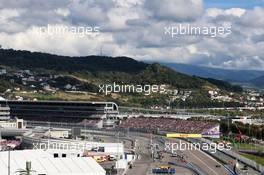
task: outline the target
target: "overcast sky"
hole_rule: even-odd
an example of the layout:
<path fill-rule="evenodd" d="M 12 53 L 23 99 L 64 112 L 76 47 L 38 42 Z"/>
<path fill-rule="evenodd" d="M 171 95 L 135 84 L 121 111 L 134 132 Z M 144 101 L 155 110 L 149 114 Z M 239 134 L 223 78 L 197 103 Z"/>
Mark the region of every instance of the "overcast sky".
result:
<path fill-rule="evenodd" d="M 104 53 L 104 55 L 115 56 L 125 55 L 140 60 L 162 62 L 174 62 L 225 68 L 234 69 L 253 69 L 264 70 L 264 0 L 146 0 L 18 0 L 0 0 L 0 43 L 3 48 L 9 48 L 52 53 L 61 55 L 82 56 Z M 223 37 L 193 36 L 187 35 L 171 38 L 164 34 L 164 27 L 178 25 L 180 24 L 187 24 L 197 26 L 232 26 L 232 34 Z M 40 34 L 33 27 L 48 26 L 86 26 L 99 27 L 100 31 L 100 35 L 87 35 L 83 37 L 77 36 L 70 32 L 63 35 L 63 37 L 53 36 L 44 33 Z"/>

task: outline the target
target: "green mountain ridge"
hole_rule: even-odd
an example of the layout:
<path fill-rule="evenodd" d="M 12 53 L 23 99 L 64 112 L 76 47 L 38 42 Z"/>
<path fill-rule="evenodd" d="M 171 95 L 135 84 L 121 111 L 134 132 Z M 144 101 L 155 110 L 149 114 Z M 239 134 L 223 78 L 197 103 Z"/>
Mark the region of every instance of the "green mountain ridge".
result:
<path fill-rule="evenodd" d="M 96 88 L 100 84 L 110 84 L 114 82 L 122 84 L 158 85 L 165 84 L 172 89 L 185 90 L 191 90 L 201 92 L 199 96 L 203 95 L 204 99 L 208 99 L 207 91 L 210 89 L 222 89 L 225 91 L 238 91 L 230 83 L 212 79 L 209 80 L 180 73 L 172 69 L 157 63 L 149 64 L 135 60 L 126 56 L 118 57 L 94 56 L 77 57 L 61 56 L 38 52 L 18 51 L 11 49 L 6 50 L 1 48 L 0 53 L 0 65 L 12 68 L 14 69 L 35 71 L 41 73 L 43 72 L 68 76 L 70 78 L 56 78 L 56 83 L 50 82 L 49 84 L 60 88 L 64 87 L 66 83 L 72 82 L 76 82 L 83 85 L 83 90 L 94 93 L 97 91 Z M 153 103 L 150 101 L 157 101 L 161 103 L 167 103 L 164 95 L 156 95 L 147 97 L 136 94 L 122 94 L 123 101 L 129 102 L 132 101 L 136 104 L 144 104 Z M 110 101 L 112 97 L 104 97 L 103 98 Z M 5 87 L 10 87 L 5 83 Z"/>
<path fill-rule="evenodd" d="M 249 81 L 249 82 L 257 87 L 259 87 L 264 88 L 264 76 L 259 76 L 261 77 L 258 77 L 254 79 Z"/>
<path fill-rule="evenodd" d="M 127 72 L 129 73 L 141 71 L 147 67 L 147 63 L 140 62 L 128 57 L 117 57 L 97 56 L 93 55 L 84 57 L 78 57 L 62 56 L 45 53 L 38 52 L 34 52 L 9 49 L 6 50 L 1 48 L 0 53 L 0 63 L 7 66 L 20 68 L 21 69 L 35 69 L 39 68 L 51 70 L 62 71 L 68 71 L 70 72 L 88 70 L 93 72 L 96 71 L 114 71 Z"/>
<path fill-rule="evenodd" d="M 258 82 L 254 83 L 254 80 L 262 76 L 264 76 L 264 71 L 258 70 L 242 70 L 230 69 L 216 68 L 201 66 L 197 65 L 193 65 L 177 63 L 165 63 L 162 65 L 164 65 L 184 74 L 193 75 L 200 77 L 207 78 L 211 78 L 219 80 L 227 81 L 231 83 L 234 83 L 248 86 L 251 83 L 256 86 L 259 86 Z M 261 83 L 260 86 L 261 88 Z"/>
<path fill-rule="evenodd" d="M 35 70 L 40 69 L 66 72 L 73 73 L 92 73 L 93 76 L 100 79 L 109 79 L 113 81 L 123 82 L 125 81 L 133 83 L 148 83 L 152 84 L 157 83 L 165 83 L 180 88 L 201 88 L 207 81 L 196 77 L 187 75 L 176 71 L 170 68 L 161 65 L 156 63 L 152 64 L 148 64 L 143 62 L 140 62 L 128 57 L 121 57 L 91 56 L 79 57 L 61 56 L 44 53 L 37 52 L 23 51 L 18 51 L 11 49 L 6 50 L 1 48 L 0 53 L 0 63 L 1 65 L 23 69 Z M 122 76 L 126 76 L 123 79 Z"/>

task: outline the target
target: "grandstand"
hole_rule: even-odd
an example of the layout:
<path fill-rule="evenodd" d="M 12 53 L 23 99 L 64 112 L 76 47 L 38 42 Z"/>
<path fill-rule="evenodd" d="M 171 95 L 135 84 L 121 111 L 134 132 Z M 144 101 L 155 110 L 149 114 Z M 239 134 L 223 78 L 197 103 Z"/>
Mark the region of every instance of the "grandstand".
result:
<path fill-rule="evenodd" d="M 167 118 L 148 118 L 141 117 L 137 118 L 130 118 L 126 120 L 122 121 L 122 123 L 118 126 L 121 128 L 127 128 L 144 130 L 149 132 L 153 131 L 157 131 L 157 130 L 170 132 L 189 133 L 202 133 L 206 132 L 217 125 L 215 122 L 202 121 L 196 120 L 186 120 Z"/>
<path fill-rule="evenodd" d="M 2 101 L 2 103 L 0 105 L 0 121 L 3 120 L 9 120 L 10 118 L 10 109 L 8 105 L 7 104 L 6 98 L 5 100 L 3 97 L 0 97 L 0 101 Z"/>
<path fill-rule="evenodd" d="M 8 101 L 0 100 L 0 106 L 8 104 L 10 108 L 10 113 L 12 117 L 18 117 L 26 120 L 33 121 L 41 121 L 58 122 L 77 123 L 81 123 L 85 119 L 97 119 L 101 118 L 106 117 L 107 114 L 114 115 L 118 114 L 118 107 L 116 103 L 110 102 L 84 102 L 62 101 Z"/>

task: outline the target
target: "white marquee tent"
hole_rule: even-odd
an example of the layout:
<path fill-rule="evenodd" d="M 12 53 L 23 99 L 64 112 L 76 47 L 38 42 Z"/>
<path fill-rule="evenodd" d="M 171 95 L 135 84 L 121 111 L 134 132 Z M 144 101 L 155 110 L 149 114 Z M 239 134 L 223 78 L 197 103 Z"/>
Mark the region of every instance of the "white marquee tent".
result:
<path fill-rule="evenodd" d="M 19 175 L 15 172 L 19 169 L 26 169 L 26 162 L 30 160 L 32 169 L 36 171 L 31 175 L 105 175 L 106 173 L 104 169 L 93 159 L 89 157 L 77 157 L 55 158 L 50 154 L 45 151 L 41 150 L 23 150 L 19 151 L 10 151 L 10 175 Z M 8 175 L 8 152 L 7 151 L 3 152 L 0 152 L 0 169 L 1 175 Z"/>

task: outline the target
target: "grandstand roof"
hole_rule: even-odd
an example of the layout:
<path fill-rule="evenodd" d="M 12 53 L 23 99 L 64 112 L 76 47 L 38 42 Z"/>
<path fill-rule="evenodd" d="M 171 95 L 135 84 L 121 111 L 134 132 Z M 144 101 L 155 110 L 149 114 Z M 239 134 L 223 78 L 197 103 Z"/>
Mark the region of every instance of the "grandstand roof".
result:
<path fill-rule="evenodd" d="M 10 151 L 10 169 L 11 175 L 15 175 L 17 170 L 26 168 L 26 162 L 30 160 L 32 169 L 36 171 L 36 174 L 51 175 L 105 175 L 106 173 L 105 171 L 96 161 L 89 157 L 82 157 L 60 158 L 55 158 L 50 154 L 45 151 L 41 150 L 23 150 L 19 151 Z M 6 151 L 4 152 L 0 152 L 0 163 L 1 175 L 8 175 L 8 152 Z"/>

